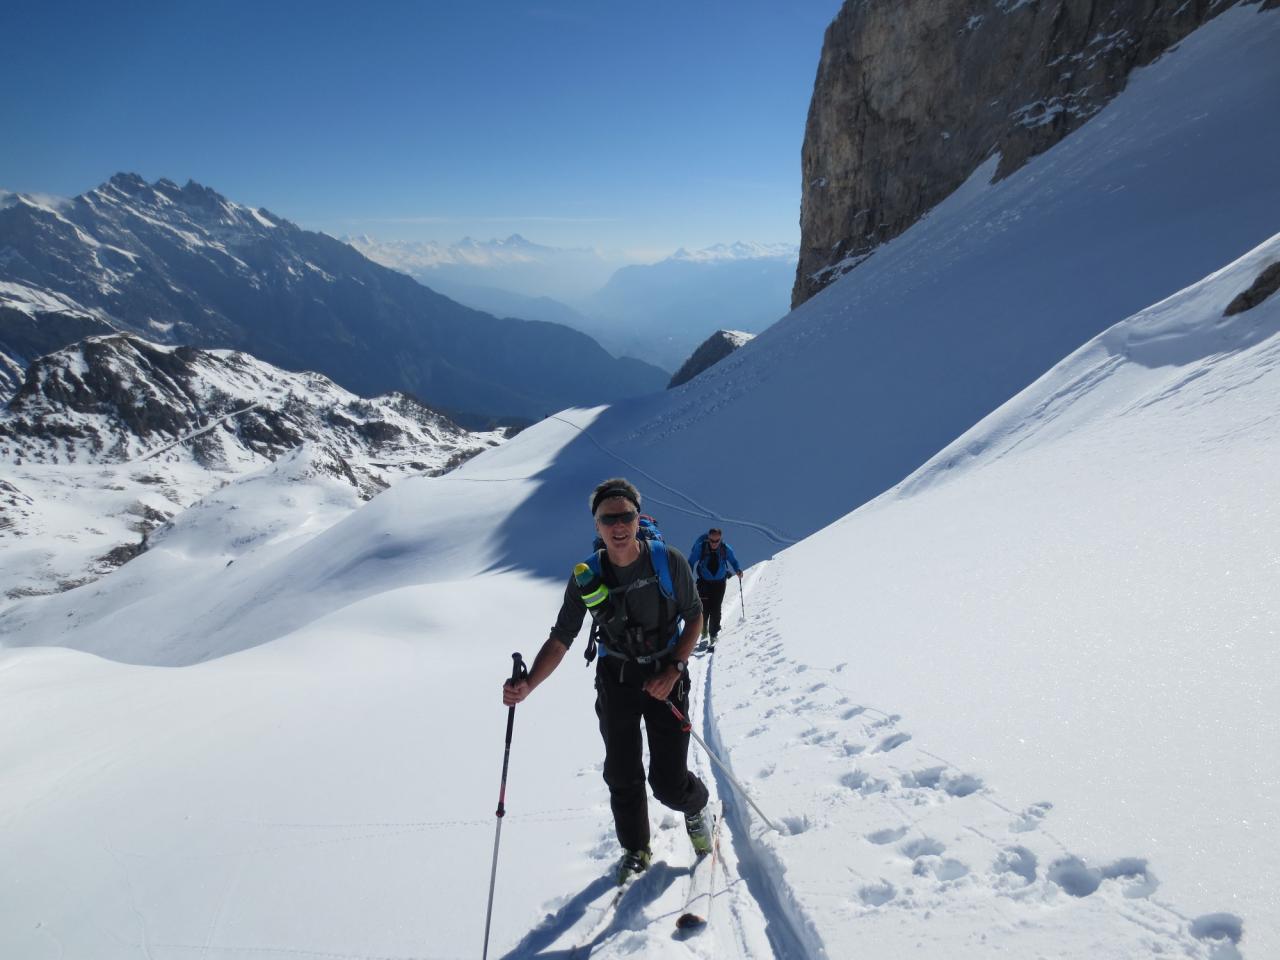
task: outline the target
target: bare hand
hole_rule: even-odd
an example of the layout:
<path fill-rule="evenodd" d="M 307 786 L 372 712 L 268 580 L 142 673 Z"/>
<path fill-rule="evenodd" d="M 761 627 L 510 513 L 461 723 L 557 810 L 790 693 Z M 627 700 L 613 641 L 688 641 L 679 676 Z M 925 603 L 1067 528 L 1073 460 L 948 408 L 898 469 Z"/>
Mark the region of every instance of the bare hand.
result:
<path fill-rule="evenodd" d="M 669 697 L 680 675 L 678 671 L 669 668 L 647 680 L 643 686 L 644 691 L 656 699 L 664 701 Z"/>
<path fill-rule="evenodd" d="M 527 680 L 512 681 L 508 680 L 503 684 L 503 704 L 508 707 L 513 706 L 523 701 L 528 695 L 531 689 Z"/>

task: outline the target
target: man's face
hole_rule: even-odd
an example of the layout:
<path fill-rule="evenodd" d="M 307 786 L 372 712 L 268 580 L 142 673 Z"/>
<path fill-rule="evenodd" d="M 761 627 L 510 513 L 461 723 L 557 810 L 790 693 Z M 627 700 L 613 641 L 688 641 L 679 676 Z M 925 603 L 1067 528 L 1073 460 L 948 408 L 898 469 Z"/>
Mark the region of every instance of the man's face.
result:
<path fill-rule="evenodd" d="M 595 519 L 597 531 L 606 544 L 615 548 L 628 546 L 629 542 L 635 540 L 638 530 L 638 512 L 633 504 L 624 497 L 613 497 L 601 502 L 597 509 Z"/>
<path fill-rule="evenodd" d="M 708 542 L 712 550 L 717 549 L 721 543 L 722 538 L 721 535 L 712 535 L 708 537 Z"/>

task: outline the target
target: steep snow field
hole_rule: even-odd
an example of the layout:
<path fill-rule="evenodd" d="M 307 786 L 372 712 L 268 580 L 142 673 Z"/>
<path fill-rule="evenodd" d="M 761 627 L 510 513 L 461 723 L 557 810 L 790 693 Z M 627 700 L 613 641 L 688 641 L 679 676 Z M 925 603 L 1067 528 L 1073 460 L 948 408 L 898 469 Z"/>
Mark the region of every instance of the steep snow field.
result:
<path fill-rule="evenodd" d="M 602 921 L 614 846 L 581 644 L 517 713 L 490 956 L 561 959 L 584 943 L 599 957 L 1116 957 L 1266 958 L 1280 954 L 1276 677 L 1280 299 L 1225 320 L 1222 309 L 1280 254 L 1274 125 L 1255 122 L 1280 103 L 1280 13 L 1233 8 L 1135 78 L 1129 90 L 1081 132 L 999 185 L 979 175 L 928 219 L 718 367 L 668 396 L 550 418 L 443 478 L 406 480 L 368 503 L 226 561 L 219 544 L 255 526 L 210 503 L 154 549 L 88 589 L 9 604 L 0 618 L 0 956 L 450 958 L 480 953 L 505 716 L 497 695 L 513 649 L 532 655 L 550 627 L 569 568 L 589 544 L 588 487 L 613 472 L 636 479 L 671 540 L 682 547 L 717 514 L 751 566 L 743 598 L 730 588 L 723 649 L 696 664 L 696 724 L 782 832 L 770 831 L 701 756 L 697 762 L 726 808 L 725 858 L 711 930 L 684 940 L 673 931 L 690 853 L 675 820 L 654 807 L 656 868 Z M 238 511 L 269 511 L 279 487 L 239 488 Z"/>

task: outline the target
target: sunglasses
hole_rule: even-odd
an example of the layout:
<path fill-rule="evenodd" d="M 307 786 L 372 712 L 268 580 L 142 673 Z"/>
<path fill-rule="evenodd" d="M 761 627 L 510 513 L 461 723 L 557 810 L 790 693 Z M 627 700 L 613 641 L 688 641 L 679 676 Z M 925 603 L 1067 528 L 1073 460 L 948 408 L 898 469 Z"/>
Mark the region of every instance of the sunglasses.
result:
<path fill-rule="evenodd" d="M 619 524 L 629 524 L 633 522 L 637 519 L 638 515 L 637 511 L 626 511 L 615 513 L 606 513 L 598 515 L 596 519 L 603 526 L 610 527 Z"/>
<path fill-rule="evenodd" d="M 708 543 L 713 546 L 717 546 L 721 543 L 721 539 L 708 539 Z"/>

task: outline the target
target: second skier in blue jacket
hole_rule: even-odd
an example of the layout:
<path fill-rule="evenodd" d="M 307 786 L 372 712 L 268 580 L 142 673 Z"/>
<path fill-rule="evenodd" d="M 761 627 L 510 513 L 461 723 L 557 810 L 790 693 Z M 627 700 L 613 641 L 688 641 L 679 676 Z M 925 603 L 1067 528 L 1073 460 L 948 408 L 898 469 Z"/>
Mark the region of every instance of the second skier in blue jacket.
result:
<path fill-rule="evenodd" d="M 726 587 L 727 578 L 732 571 L 741 581 L 742 569 L 731 546 L 724 541 L 722 531 L 714 527 L 695 541 L 688 558 L 697 580 L 697 590 L 704 609 L 703 636 L 707 637 L 709 631 L 709 650 L 713 651 L 721 626 L 721 609 Z"/>

